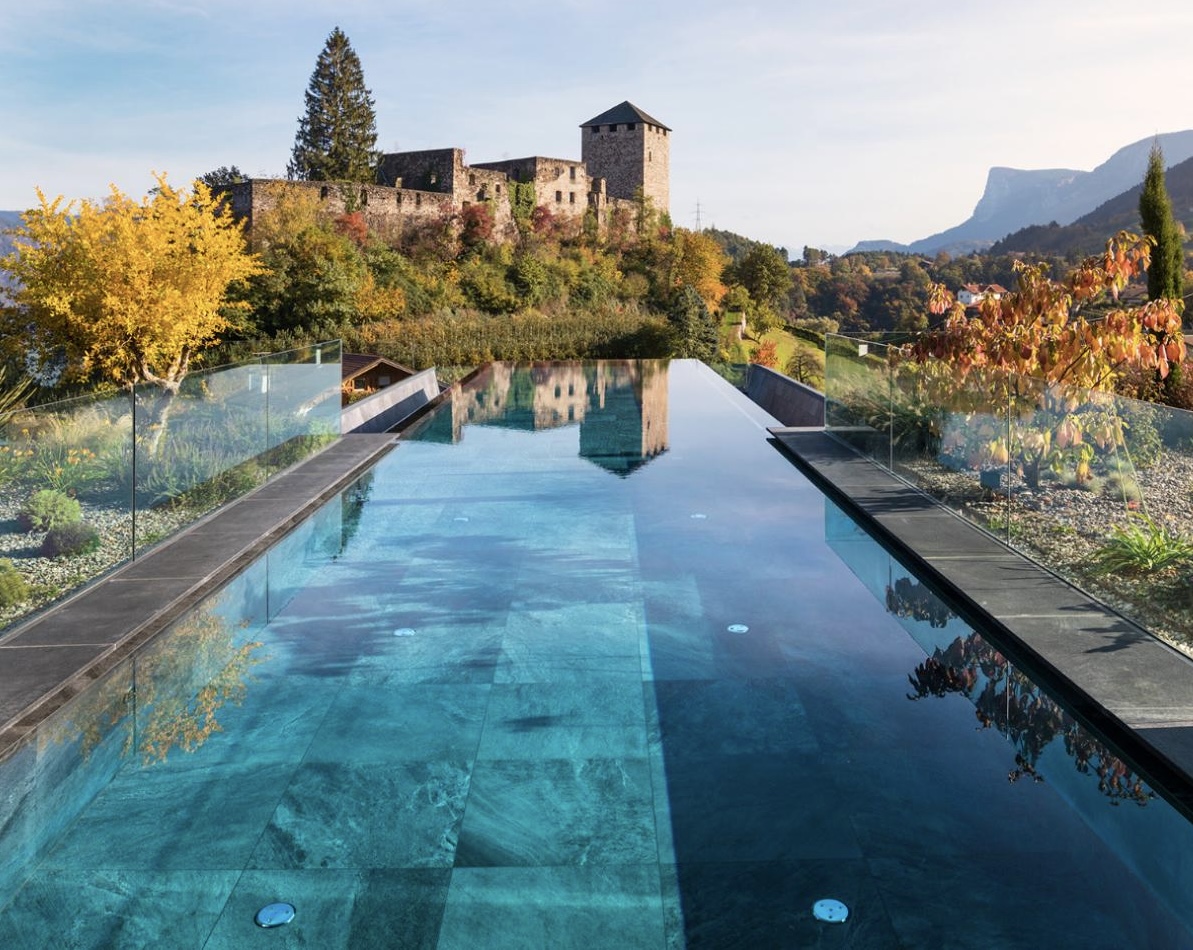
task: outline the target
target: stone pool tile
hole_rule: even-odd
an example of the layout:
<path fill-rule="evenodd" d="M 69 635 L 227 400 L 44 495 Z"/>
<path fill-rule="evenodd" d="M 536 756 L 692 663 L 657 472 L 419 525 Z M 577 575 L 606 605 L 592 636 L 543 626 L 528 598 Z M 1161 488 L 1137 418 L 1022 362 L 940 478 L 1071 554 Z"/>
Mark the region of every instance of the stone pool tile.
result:
<path fill-rule="evenodd" d="M 412 869 L 246 871 L 240 878 L 203 950 L 242 950 L 257 946 L 276 948 L 317 948 L 321 950 L 358 950 L 370 948 L 435 950 L 452 872 L 448 868 Z M 260 908 L 277 901 L 289 902 L 297 910 L 292 923 L 265 932 L 254 923 Z"/>
<path fill-rule="evenodd" d="M 486 684 L 393 684 L 382 690 L 366 685 L 346 685 L 338 694 L 305 754 L 307 762 L 349 762 L 355 765 L 392 762 L 470 761 L 476 756 L 491 687 Z"/>
<path fill-rule="evenodd" d="M 646 732 L 641 679 L 636 669 L 628 676 L 613 677 L 594 675 L 585 680 L 559 684 L 545 683 L 498 685 L 493 687 L 478 755 L 479 759 L 552 759 L 641 758 L 646 755 Z"/>
<path fill-rule="evenodd" d="M 652 749 L 658 748 L 668 759 L 714 757 L 719 755 L 817 753 L 820 747 L 813 733 L 796 685 L 790 679 L 772 679 L 654 681 L 650 694 L 653 700 L 651 741 Z"/>
<path fill-rule="evenodd" d="M 19 715 L 29 706 L 73 676 L 76 671 L 101 655 L 107 648 L 101 645 L 45 646 L 25 648 L 0 648 L 0 666 L 3 670 L 3 687 L 0 691 L 0 725 Z"/>
<path fill-rule="evenodd" d="M 0 916 L 0 946 L 14 950 L 51 947 L 72 948 L 184 948 L 202 947 L 239 875 L 239 870 L 209 871 L 153 871 L 66 869 L 43 869 L 36 872 Z"/>
<path fill-rule="evenodd" d="M 503 627 L 482 624 L 460 627 L 445 623 L 418 623 L 419 619 L 399 614 L 377 631 L 372 651 L 356 660 L 348 677 L 348 685 L 361 685 L 379 689 L 402 684 L 486 684 L 492 682 L 502 654 Z M 413 620 L 418 626 L 401 625 L 407 620 Z"/>
<path fill-rule="evenodd" d="M 309 763 L 295 772 L 247 865 L 254 869 L 347 868 L 419 868 L 451 866 L 455 854 L 456 841 L 469 792 L 469 768 L 463 761 L 355 766 L 351 764 Z"/>
<path fill-rule="evenodd" d="M 850 819 L 850 803 L 842 799 L 833 776 L 822 769 L 819 761 L 804 754 L 775 755 L 767 754 L 698 758 L 669 759 L 664 748 L 663 757 L 669 796 L 675 859 L 682 866 L 690 862 L 767 861 L 796 858 L 861 858 L 861 852 Z"/>
<path fill-rule="evenodd" d="M 923 512 L 887 514 L 878 515 L 875 520 L 924 559 L 959 556 L 999 559 L 1019 559 L 1019 555 L 1009 551 L 1005 546 L 942 509 L 933 508 Z"/>
<path fill-rule="evenodd" d="M 503 650 L 509 655 L 536 654 L 577 657 L 590 656 L 637 656 L 643 619 L 641 602 L 630 601 L 607 603 L 574 603 L 554 609 L 536 610 L 512 608 L 506 622 Z"/>
<path fill-rule="evenodd" d="M 97 596 L 66 603 L 42 617 L 38 621 L 4 641 L 4 647 L 87 644 L 114 644 L 128 636 L 132 628 L 153 617 L 171 602 L 185 594 L 196 583 L 197 577 L 178 577 L 133 581 L 121 577 L 104 581 L 97 590 Z M 130 617 L 142 618 L 130 625 Z"/>
<path fill-rule="evenodd" d="M 931 748 L 878 750 L 825 756 L 822 767 L 832 772 L 840 801 L 848 807 L 850 821 L 864 853 L 869 859 L 914 854 L 923 862 L 1001 847 L 1009 829 L 1015 829 L 1009 843 L 1031 863 L 1031 855 L 1046 848 L 1084 854 L 1101 845 L 1084 826 L 1071 823 L 1071 805 L 1056 788 L 1064 788 L 1069 795 L 1082 781 L 1080 776 L 1062 774 L 1056 770 L 1073 769 L 1062 757 L 1050 756 L 1040 768 L 1053 770 L 1038 784 L 1026 776 L 1013 783 L 1007 777 L 1016 766 L 1016 749 L 997 734 L 990 737 L 986 759 L 964 772 L 953 767 L 947 735 L 933 736 Z M 1096 776 L 1084 785 L 1095 786 Z"/>
<path fill-rule="evenodd" d="M 902 943 L 888 918 L 881 896 L 864 860 L 855 858 L 836 860 L 781 860 L 761 862 L 699 863 L 680 864 L 677 871 L 682 903 L 683 946 L 716 948 L 720 950 L 757 950 L 761 948 L 853 948 L 869 950 L 902 950 L 907 947 L 953 947 L 947 940 L 936 944 Z M 817 921 L 811 911 L 816 901 L 827 898 L 839 900 L 849 908 L 849 917 L 843 925 Z"/>
<path fill-rule="evenodd" d="M 512 653 L 502 649 L 494 676 L 494 684 L 549 683 L 576 683 L 596 678 L 601 680 L 620 679 L 640 681 L 642 677 L 642 660 L 639 653 L 607 656 L 557 656 L 549 651 L 520 649 Z"/>
<path fill-rule="evenodd" d="M 112 781 L 72 825 L 57 848 L 48 857 L 42 867 L 65 870 L 87 868 L 111 870 L 212 870 L 244 866 L 256 840 L 277 804 L 293 769 L 291 765 L 252 766 L 208 770 L 128 769 Z M 121 828 L 120 835 L 112 835 L 112 828 Z"/>
<path fill-rule="evenodd" d="M 455 868 L 439 938 L 438 950 L 527 950 L 533 948 L 592 950 L 605 947 L 620 950 L 662 950 L 665 946 L 664 923 L 658 867 L 652 864 L 609 867 Z"/>
<path fill-rule="evenodd" d="M 490 760 L 477 762 L 456 855 L 456 868 L 553 865 L 613 865 L 650 863 L 657 859 L 649 763 L 644 759 L 540 760 Z"/>
<path fill-rule="evenodd" d="M 928 862 L 914 852 L 870 861 L 872 876 L 902 947 L 947 947 L 951 950 L 988 950 L 992 947 L 1042 947 L 1078 950 L 1096 947 L 1141 947 L 1174 948 L 1187 946 L 1188 935 L 1136 877 L 1124 882 L 1116 861 L 1110 856 L 1079 852 L 1026 853 L 1015 849 L 1015 842 L 1003 840 L 958 856 L 935 855 Z M 1030 874 L 1041 899 L 1026 904 L 1021 898 L 1024 874 Z M 1076 910 L 1072 900 L 1048 900 L 1055 893 L 1080 901 L 1081 894 L 1099 895 Z M 954 910 L 961 905 L 967 909 L 964 919 L 959 919 Z"/>

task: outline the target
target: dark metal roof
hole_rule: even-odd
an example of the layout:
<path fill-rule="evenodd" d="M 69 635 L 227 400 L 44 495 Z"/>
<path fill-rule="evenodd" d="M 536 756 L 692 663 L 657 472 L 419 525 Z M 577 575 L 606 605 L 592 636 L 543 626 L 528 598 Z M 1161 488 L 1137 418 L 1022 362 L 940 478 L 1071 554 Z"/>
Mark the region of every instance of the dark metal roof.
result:
<path fill-rule="evenodd" d="M 667 126 L 644 112 L 627 100 L 580 125 L 584 128 L 593 126 L 640 122 L 654 125 L 671 132 Z"/>
<path fill-rule="evenodd" d="M 376 366 L 386 366 L 393 369 L 402 374 L 404 378 L 414 375 L 416 371 L 397 362 L 372 354 L 364 354 L 342 353 L 342 379 L 348 380 Z"/>

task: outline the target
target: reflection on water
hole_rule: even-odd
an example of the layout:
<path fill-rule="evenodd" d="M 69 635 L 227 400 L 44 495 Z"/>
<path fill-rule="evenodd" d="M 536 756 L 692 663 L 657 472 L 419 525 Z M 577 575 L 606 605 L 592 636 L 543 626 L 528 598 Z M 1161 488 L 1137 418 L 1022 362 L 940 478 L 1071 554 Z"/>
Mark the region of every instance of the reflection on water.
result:
<path fill-rule="evenodd" d="M 533 431 L 574 425 L 579 427 L 579 455 L 618 475 L 626 476 L 668 449 L 668 362 L 663 360 L 628 360 L 576 363 L 493 364 L 467 386 L 453 389 L 450 407 L 437 412 L 415 436 L 424 441 L 460 442 L 467 426 L 478 425 Z"/>
<path fill-rule="evenodd" d="M 1114 805 L 1126 801 L 1145 806 L 1156 795 L 1103 741 L 1082 726 L 1035 683 L 967 625 L 932 590 L 857 526 L 842 510 L 826 500 L 826 542 L 924 650 L 928 657 L 908 675 L 912 691 L 907 698 L 912 701 L 958 694 L 973 703 L 980 729 L 995 729 L 1012 744 L 1015 759 L 1006 776 L 1013 783 L 1025 778 L 1043 783 L 1047 769 L 1040 763 L 1050 749 L 1063 749 L 1065 757 L 1080 774 L 1096 779 L 1098 792 Z"/>
<path fill-rule="evenodd" d="M 1097 790 L 1115 806 L 1126 800 L 1142 807 L 1156 796 L 1134 772 L 1099 739 L 1084 728 L 1025 675 L 975 632 L 937 649 L 908 676 L 914 692 L 907 696 L 911 701 L 957 693 L 972 701 L 980 728 L 994 728 L 1011 742 L 1016 751 L 1015 765 L 1007 774 L 1012 783 L 1028 776 L 1039 783 L 1045 779 L 1037 768 L 1044 751 L 1059 738 L 1067 755 L 1071 758 L 1078 772 L 1098 778 Z"/>

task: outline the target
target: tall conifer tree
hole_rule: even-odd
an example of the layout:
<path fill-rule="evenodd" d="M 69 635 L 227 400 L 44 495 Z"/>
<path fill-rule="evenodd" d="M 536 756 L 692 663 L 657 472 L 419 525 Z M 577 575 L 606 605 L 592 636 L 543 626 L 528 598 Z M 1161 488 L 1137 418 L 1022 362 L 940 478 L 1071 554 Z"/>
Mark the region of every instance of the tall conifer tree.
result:
<path fill-rule="evenodd" d="M 1183 298 L 1184 252 L 1180 233 L 1173 219 L 1170 198 L 1166 189 L 1164 160 L 1160 146 L 1156 142 L 1151 150 L 1139 206 L 1142 231 L 1156 241 L 1147 273 L 1149 300 L 1166 299 L 1180 302 Z"/>
<path fill-rule="evenodd" d="M 374 104 L 370 91 L 365 86 L 361 64 L 347 37 L 337 26 L 330 35 L 318 58 L 305 95 L 306 112 L 299 120 L 299 125 L 287 173 L 290 179 L 368 181 L 375 179 L 378 156 L 375 147 L 377 137 Z"/>

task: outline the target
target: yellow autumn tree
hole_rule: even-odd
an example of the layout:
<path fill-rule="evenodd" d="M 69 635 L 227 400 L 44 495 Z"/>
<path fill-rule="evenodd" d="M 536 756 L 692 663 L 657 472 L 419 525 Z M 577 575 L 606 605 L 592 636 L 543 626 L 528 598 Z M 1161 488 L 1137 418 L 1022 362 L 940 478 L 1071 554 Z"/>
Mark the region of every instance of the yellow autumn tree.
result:
<path fill-rule="evenodd" d="M 196 181 L 189 193 L 170 186 L 165 175 L 155 175 L 157 186 L 142 201 L 131 199 L 114 186 L 104 201 L 67 202 L 60 196 L 51 201 L 38 189 L 39 206 L 26 212 L 15 234 L 15 248 L 0 264 L 14 280 L 7 317 L 7 338 L 27 353 L 63 353 L 69 377 L 106 379 L 128 389 L 146 383 L 159 387 L 167 397 L 176 394 L 197 353 L 228 329 L 237 305 L 225 301 L 229 286 L 260 271 L 259 263 L 246 247 L 240 224 L 202 182 Z"/>
<path fill-rule="evenodd" d="M 716 310 L 727 291 L 721 277 L 730 260 L 719 244 L 707 234 L 676 228 L 672 235 L 672 251 L 673 255 L 672 280 L 674 286 L 690 285 L 698 292 L 710 310 Z"/>

